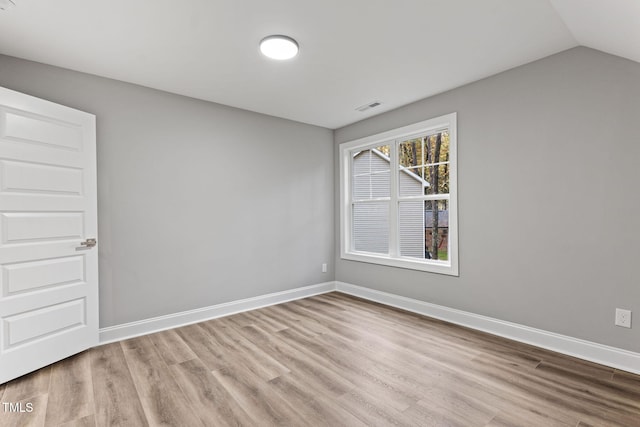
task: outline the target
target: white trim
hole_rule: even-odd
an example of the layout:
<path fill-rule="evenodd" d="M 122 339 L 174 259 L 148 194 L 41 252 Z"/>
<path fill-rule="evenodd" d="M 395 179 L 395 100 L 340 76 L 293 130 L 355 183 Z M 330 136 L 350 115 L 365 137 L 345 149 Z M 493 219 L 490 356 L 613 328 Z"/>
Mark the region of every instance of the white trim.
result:
<path fill-rule="evenodd" d="M 390 159 L 396 159 L 393 161 L 390 160 L 390 193 L 389 216 L 388 214 L 389 224 L 388 249 L 390 258 L 397 258 L 400 251 L 399 215 L 398 198 L 400 178 L 399 177 L 399 171 L 397 159 L 398 144 L 394 141 L 390 146 Z M 354 246 L 349 242 L 347 247 L 352 250 L 346 252 L 352 254 L 357 253 Z M 344 218 L 341 220 L 352 222 L 353 216 L 349 218 Z M 424 186 L 421 186 L 420 192 L 424 194 Z M 346 236 L 348 242 L 353 237 Z M 424 227 L 422 231 L 424 237 Z M 421 216 L 424 217 L 424 211 Z M 372 187 L 373 190 L 373 182 Z"/>
<path fill-rule="evenodd" d="M 390 255 L 365 252 L 345 252 L 340 258 L 347 260 L 401 268 L 416 270 L 448 275 L 458 275 L 451 272 L 452 268 L 450 262 L 446 261 L 413 259 L 408 257 L 390 257 Z"/>
<path fill-rule="evenodd" d="M 339 184 L 340 210 L 340 257 L 343 259 L 455 276 L 459 276 L 458 257 L 457 184 L 457 113 L 452 113 L 399 128 L 339 144 L 339 162 L 340 180 Z M 398 197 L 398 171 L 404 169 L 398 165 L 397 156 L 398 144 L 408 139 L 430 134 L 447 129 L 449 133 L 449 194 L 441 195 L 423 195 L 418 200 L 448 200 L 449 206 L 448 244 L 449 252 L 449 260 L 440 262 L 427 259 L 412 259 L 399 256 L 398 201 L 415 200 L 409 197 Z M 360 200 L 352 200 L 351 187 L 351 171 L 353 167 L 353 151 L 360 149 L 374 149 L 382 144 L 390 146 L 390 172 L 391 197 L 379 199 L 389 202 L 389 254 L 374 254 L 353 250 L 352 233 L 353 204 L 365 202 Z"/>
<path fill-rule="evenodd" d="M 426 133 L 437 133 L 437 131 L 450 129 L 449 123 L 455 123 L 456 117 L 456 112 L 440 116 L 434 119 L 430 119 L 380 133 L 339 144 L 344 146 L 348 149 L 352 149 L 360 146 L 379 145 L 398 139 L 410 139 L 419 137 Z"/>
<path fill-rule="evenodd" d="M 312 285 L 235 301 L 219 304 L 211 306 L 142 320 L 99 329 L 99 341 L 100 345 L 174 328 L 243 312 L 325 293 L 335 291 L 335 282 L 326 282 L 320 284 Z"/>
<path fill-rule="evenodd" d="M 378 202 L 382 201 L 387 202 L 391 201 L 389 197 L 381 197 L 379 198 L 357 199 L 354 199 L 351 204 L 356 203 L 363 203 Z"/>
<path fill-rule="evenodd" d="M 337 281 L 323 283 L 187 311 L 100 329 L 100 345 L 226 316 L 255 309 L 321 294 L 336 291 L 445 321 L 510 339 L 629 372 L 640 374 L 640 353 L 634 352 L 509 322 L 455 309 L 347 283 Z"/>
<path fill-rule="evenodd" d="M 575 357 L 633 373 L 640 374 L 640 353 L 630 351 L 538 329 L 518 324 L 429 303 L 422 301 L 375 290 L 355 285 L 336 281 L 336 290 L 340 292 L 383 304 L 474 329 Z"/>

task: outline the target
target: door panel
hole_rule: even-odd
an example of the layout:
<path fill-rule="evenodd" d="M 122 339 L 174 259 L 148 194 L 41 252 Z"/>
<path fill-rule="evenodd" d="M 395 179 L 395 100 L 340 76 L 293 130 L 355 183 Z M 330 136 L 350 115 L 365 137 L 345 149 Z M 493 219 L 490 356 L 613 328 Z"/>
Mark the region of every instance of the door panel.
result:
<path fill-rule="evenodd" d="M 85 282 L 84 267 L 84 260 L 82 256 L 73 256 L 54 259 L 7 264 L 2 266 L 2 274 L 0 278 L 2 285 L 2 295 L 7 296 L 36 289 L 47 287 L 51 287 L 73 283 Z"/>
<path fill-rule="evenodd" d="M 0 190 L 3 193 L 23 193 L 65 195 L 80 196 L 82 189 L 82 170 L 73 168 L 43 165 L 36 163 L 18 162 L 4 160 L 0 162 Z"/>
<path fill-rule="evenodd" d="M 89 248 L 80 245 L 86 238 L 97 238 L 95 117 L 90 114 L 5 89 L 0 87 L 0 384 L 95 345 L 98 341 L 98 288 L 97 247 Z"/>
<path fill-rule="evenodd" d="M 3 212 L 0 216 L 1 247 L 10 245 L 16 243 L 26 243 L 45 242 L 53 240 L 68 239 L 73 239 L 77 240 L 81 239 L 83 235 L 83 212 L 70 212 L 60 213 L 56 212 L 36 213 L 26 212 L 14 213 Z"/>
<path fill-rule="evenodd" d="M 36 143 L 49 144 L 60 148 L 80 151 L 82 147 L 82 138 L 80 130 L 75 124 L 68 124 L 54 119 L 50 121 L 50 118 L 45 116 L 35 117 L 29 117 L 13 112 L 5 112 L 5 130 L 3 134 L 7 139 L 29 143 Z"/>
<path fill-rule="evenodd" d="M 82 298 L 73 301 L 69 301 L 51 306 L 29 311 L 5 318 L 7 332 L 6 337 L 7 342 L 5 348 L 9 349 L 27 341 L 37 339 L 42 339 L 49 335 L 74 327 L 82 326 L 86 325 L 85 314 L 86 301 Z"/>

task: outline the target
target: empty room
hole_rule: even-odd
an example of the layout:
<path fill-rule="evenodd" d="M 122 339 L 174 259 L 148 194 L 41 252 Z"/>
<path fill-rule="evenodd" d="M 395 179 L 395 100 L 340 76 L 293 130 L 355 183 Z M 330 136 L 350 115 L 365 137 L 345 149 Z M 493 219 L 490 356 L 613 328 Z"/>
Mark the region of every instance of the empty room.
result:
<path fill-rule="evenodd" d="M 640 427 L 640 198 L 640 4 L 639 0 L 245 0 L 116 0 L 0 0 L 0 426 L 462 426 L 613 426 Z"/>

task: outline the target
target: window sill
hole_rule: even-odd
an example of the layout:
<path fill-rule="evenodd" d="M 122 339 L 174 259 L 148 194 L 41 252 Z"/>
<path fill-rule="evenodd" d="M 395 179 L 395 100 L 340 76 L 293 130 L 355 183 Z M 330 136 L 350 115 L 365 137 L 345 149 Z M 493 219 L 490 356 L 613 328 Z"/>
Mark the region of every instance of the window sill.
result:
<path fill-rule="evenodd" d="M 392 258 L 387 256 L 369 253 L 355 252 L 346 252 L 341 254 L 341 259 L 368 263 L 399 268 L 415 270 L 459 277 L 458 266 L 450 261 L 442 261 L 416 260 L 408 258 Z"/>

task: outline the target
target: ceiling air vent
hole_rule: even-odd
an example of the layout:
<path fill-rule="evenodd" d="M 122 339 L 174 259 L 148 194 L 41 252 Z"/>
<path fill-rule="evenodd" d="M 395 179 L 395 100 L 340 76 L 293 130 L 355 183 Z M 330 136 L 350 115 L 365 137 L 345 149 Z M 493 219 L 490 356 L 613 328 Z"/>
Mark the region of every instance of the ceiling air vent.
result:
<path fill-rule="evenodd" d="M 355 109 L 358 111 L 363 112 L 364 112 L 372 108 L 374 108 L 382 104 L 378 101 L 373 101 L 373 102 L 363 105 Z"/>
<path fill-rule="evenodd" d="M 16 5 L 14 1 L 12 0 L 0 0 L 0 10 L 7 10 Z"/>

